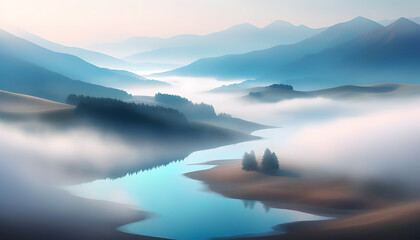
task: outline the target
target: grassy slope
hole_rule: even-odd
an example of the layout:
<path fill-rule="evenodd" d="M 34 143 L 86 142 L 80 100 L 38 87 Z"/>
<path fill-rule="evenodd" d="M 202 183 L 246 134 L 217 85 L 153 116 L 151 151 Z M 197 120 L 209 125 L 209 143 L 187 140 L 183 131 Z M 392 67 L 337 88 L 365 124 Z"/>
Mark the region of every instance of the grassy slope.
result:
<path fill-rule="evenodd" d="M 0 90 L 0 112 L 21 113 L 29 113 L 46 112 L 60 110 L 65 110 L 74 109 L 74 106 L 69 105 L 35 97 L 22 94 L 13 93 L 5 91 Z"/>

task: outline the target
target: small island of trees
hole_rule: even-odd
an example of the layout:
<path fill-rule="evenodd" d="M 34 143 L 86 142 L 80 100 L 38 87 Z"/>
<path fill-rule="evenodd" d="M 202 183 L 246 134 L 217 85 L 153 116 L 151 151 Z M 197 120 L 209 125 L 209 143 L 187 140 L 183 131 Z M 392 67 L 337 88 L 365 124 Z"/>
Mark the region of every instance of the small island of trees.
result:
<path fill-rule="evenodd" d="M 264 153 L 261 163 L 261 171 L 266 172 L 273 172 L 279 170 L 279 165 L 278 158 L 274 152 L 272 152 L 267 148 Z M 258 171 L 259 169 L 258 164 L 254 150 L 249 153 L 245 153 L 242 160 L 242 169 L 246 171 Z"/>

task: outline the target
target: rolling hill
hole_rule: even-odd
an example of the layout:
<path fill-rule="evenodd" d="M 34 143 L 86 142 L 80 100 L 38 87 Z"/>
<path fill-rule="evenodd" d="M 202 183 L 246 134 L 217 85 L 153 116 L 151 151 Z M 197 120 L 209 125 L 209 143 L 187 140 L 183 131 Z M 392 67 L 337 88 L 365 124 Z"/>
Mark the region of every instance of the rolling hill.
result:
<path fill-rule="evenodd" d="M 344 100 L 346 99 L 357 100 L 396 98 L 420 97 L 420 85 L 398 84 L 390 83 L 388 84 L 378 84 L 358 86 L 352 85 L 348 85 L 312 91 L 302 91 L 294 90 L 292 86 L 289 85 L 275 84 L 265 87 L 239 90 L 245 92 L 250 92 L 244 98 L 249 100 L 261 102 L 276 102 L 289 99 L 302 98 L 314 98 L 319 97 Z"/>
<path fill-rule="evenodd" d="M 99 97 L 109 97 L 121 99 L 129 98 L 131 96 L 124 91 L 87 83 L 80 81 L 74 80 L 62 75 L 17 58 L 11 57 L 0 51 L 0 89 L 6 91 L 24 94 L 47 99 L 53 101 L 64 102 L 68 95 L 73 93 Z"/>
<path fill-rule="evenodd" d="M 186 98 L 180 96 L 167 94 L 158 93 L 153 97 L 136 96 L 131 99 L 127 100 L 133 102 L 166 107 L 178 110 L 186 116 L 189 120 L 202 123 L 209 124 L 215 126 L 249 134 L 257 130 L 266 129 L 271 127 L 252 122 L 237 118 L 235 118 L 230 115 L 225 113 L 221 113 L 217 114 L 213 106 L 208 104 L 202 103 L 198 104 L 194 103 Z"/>
<path fill-rule="evenodd" d="M 34 34 L 22 30 L 18 32 L 15 35 L 39 46 L 55 52 L 63 53 L 72 55 L 82 59 L 94 65 L 101 67 L 123 69 L 131 67 L 129 63 L 125 61 L 108 55 L 93 51 L 86 50 L 81 48 L 64 46 L 54 42 L 49 41 Z"/>
<path fill-rule="evenodd" d="M 0 90 L 0 112 L 13 113 L 26 113 L 47 112 L 51 111 L 72 109 L 75 107 L 65 104 L 51 101 L 44 99 L 31 96 L 4 91 Z"/>
<path fill-rule="evenodd" d="M 138 104 L 109 98 L 97 98 L 82 96 L 71 95 L 68 99 L 68 103 L 76 106 L 73 117 L 76 118 L 70 124 L 75 124 L 87 125 L 107 133 L 116 134 L 127 139 L 148 145 L 152 143 L 161 146 L 168 144 L 172 148 L 180 150 L 178 147 L 183 146 L 184 151 L 188 149 L 200 148 L 204 146 L 219 146 L 223 143 L 239 142 L 258 138 L 245 133 L 198 122 L 191 121 L 182 113 L 177 110 L 159 105 Z M 169 148 L 164 148 L 166 153 Z M 172 161 L 178 158 L 171 158 Z"/>
<path fill-rule="evenodd" d="M 292 45 L 281 45 L 268 49 L 241 54 L 233 55 L 227 55 L 222 57 L 201 59 L 189 65 L 174 70 L 159 74 L 167 76 L 173 75 L 182 76 L 213 77 L 221 79 L 225 79 L 244 78 L 248 79 L 257 78 L 266 75 L 271 72 L 276 72 L 280 66 L 290 63 L 306 55 L 317 53 L 325 49 L 339 45 L 367 32 L 383 28 L 380 24 L 362 17 L 358 17 L 353 20 L 335 25 L 320 33 L 312 37 Z"/>
<path fill-rule="evenodd" d="M 118 70 L 112 70 L 104 68 L 100 68 L 85 61 L 77 57 L 70 55 L 56 52 L 43 48 L 23 39 L 17 37 L 0 29 L 0 50 L 3 54 L 11 56 L 39 66 L 67 77 L 71 79 L 83 81 L 89 83 L 118 88 L 122 87 L 143 85 L 146 86 L 167 84 L 159 81 L 149 80 L 130 72 Z"/>

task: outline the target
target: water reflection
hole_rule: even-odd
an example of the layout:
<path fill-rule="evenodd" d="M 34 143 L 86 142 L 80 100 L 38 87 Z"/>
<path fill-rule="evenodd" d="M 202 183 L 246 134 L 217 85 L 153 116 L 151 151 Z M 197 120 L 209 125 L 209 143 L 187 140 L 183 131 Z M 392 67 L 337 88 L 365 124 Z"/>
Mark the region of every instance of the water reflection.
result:
<path fill-rule="evenodd" d="M 154 213 L 156 217 L 122 226 L 118 230 L 129 233 L 174 239 L 187 239 L 195 240 L 270 232 L 275 225 L 297 221 L 318 220 L 326 218 L 295 211 L 278 209 L 269 209 L 259 202 L 230 199 L 208 191 L 202 183 L 183 176 L 184 173 L 211 168 L 211 165 L 197 165 L 195 164 L 218 159 L 239 159 L 245 151 L 253 148 L 266 146 L 268 139 L 249 142 L 196 152 L 187 157 L 184 161 L 171 163 L 166 166 L 113 180 L 101 180 L 68 188 L 71 192 L 83 197 L 121 202 L 131 204 L 143 210 Z M 260 135 L 277 131 L 281 131 L 281 129 L 259 131 Z"/>
<path fill-rule="evenodd" d="M 255 200 L 242 200 L 245 208 L 247 208 L 254 209 L 256 202 Z"/>

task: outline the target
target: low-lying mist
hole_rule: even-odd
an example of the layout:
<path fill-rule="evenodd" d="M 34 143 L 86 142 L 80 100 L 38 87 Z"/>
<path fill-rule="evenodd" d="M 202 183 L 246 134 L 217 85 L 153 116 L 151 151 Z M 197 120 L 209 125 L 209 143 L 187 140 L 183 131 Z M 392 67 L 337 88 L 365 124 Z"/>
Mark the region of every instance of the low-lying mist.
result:
<path fill-rule="evenodd" d="M 267 103 L 249 102 L 242 98 L 248 93 L 239 91 L 231 93 L 211 93 L 203 90 L 220 86 L 225 83 L 196 78 L 189 81 L 191 89 L 183 89 L 175 87 L 168 91 L 188 98 L 195 102 L 205 102 L 213 105 L 217 112 L 226 112 L 246 120 L 283 128 L 286 136 L 274 136 L 274 140 L 268 146 L 260 146 L 256 142 L 254 150 L 262 152 L 264 147 L 269 147 L 277 151 L 286 163 L 304 169 L 309 172 L 325 171 L 332 174 L 409 183 L 419 182 L 420 178 L 416 172 L 420 165 L 418 158 L 420 151 L 417 146 L 420 141 L 420 98 L 402 98 L 384 99 L 357 99 L 335 100 L 321 97 L 313 98 L 284 100 L 276 103 Z"/>
<path fill-rule="evenodd" d="M 276 147 L 288 164 L 310 171 L 319 170 L 337 175 L 367 179 L 374 179 L 397 183 L 408 183 L 417 190 L 420 190 L 418 183 L 420 179 L 418 172 L 420 168 L 420 150 L 419 146 L 420 140 L 420 106 L 417 102 L 407 106 L 393 107 L 388 110 L 375 111 L 374 109 L 369 113 L 353 116 L 342 116 L 320 124 L 310 124 L 297 131 L 295 135 L 289 139 L 282 145 Z"/>
<path fill-rule="evenodd" d="M 189 144 L 183 141 L 174 142 L 163 139 L 159 141 L 149 139 L 147 133 L 144 137 L 140 135 L 135 139 L 119 134 L 101 130 L 93 126 L 85 125 L 67 127 L 55 126 L 43 121 L 20 121 L 16 122 L 6 121 L 0 121 L 0 151 L 2 155 L 0 162 L 1 168 L 8 169 L 16 175 L 29 181 L 36 181 L 41 184 L 54 185 L 73 184 L 103 178 L 114 178 L 123 176 L 127 174 L 145 170 L 167 164 L 172 161 L 181 160 L 194 150 L 202 148 L 207 144 L 212 144 L 210 140 L 204 143 Z"/>
<path fill-rule="evenodd" d="M 141 146 L 134 146 L 114 136 L 96 131 L 88 128 L 75 128 L 68 130 L 59 130 L 38 122 L 24 122 L 18 123 L 4 122 L 0 122 L 0 150 L 2 153 L 2 164 L 7 164 L 8 169 L 13 166 L 18 172 L 25 173 L 28 177 L 36 179 L 43 178 L 54 178 L 70 177 L 76 179 L 81 175 L 88 174 L 82 171 L 108 171 L 117 164 L 125 164 L 140 156 L 147 156 L 151 150 Z"/>

